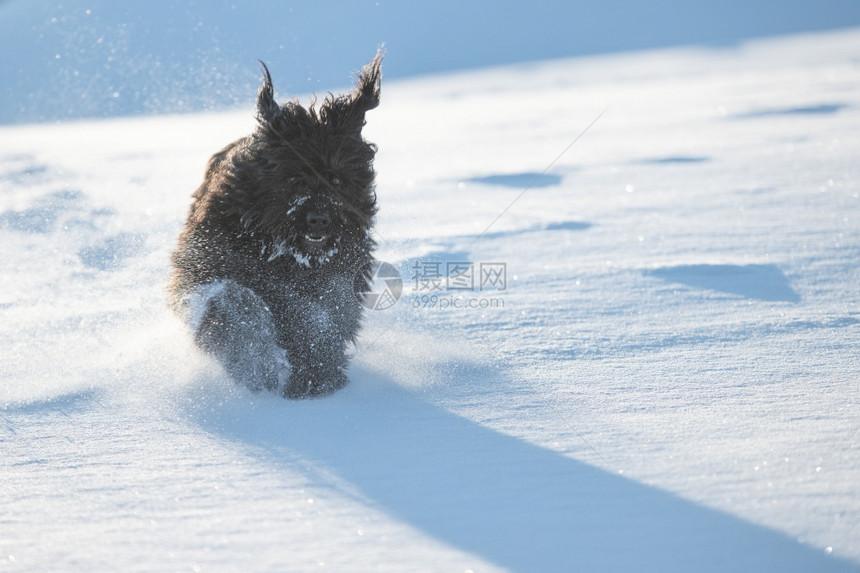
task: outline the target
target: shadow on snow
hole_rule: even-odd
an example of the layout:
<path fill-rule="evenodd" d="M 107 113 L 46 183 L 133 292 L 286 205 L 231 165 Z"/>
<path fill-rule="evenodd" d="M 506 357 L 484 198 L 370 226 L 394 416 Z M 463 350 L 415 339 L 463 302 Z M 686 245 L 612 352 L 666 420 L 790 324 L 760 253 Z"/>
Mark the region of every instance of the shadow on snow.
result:
<path fill-rule="evenodd" d="M 563 179 L 561 175 L 549 173 L 523 172 L 524 173 L 502 174 L 497 174 L 486 176 L 468 178 L 466 181 L 475 183 L 521 189 L 532 188 L 541 188 L 559 185 Z"/>
<path fill-rule="evenodd" d="M 785 108 L 779 108 L 758 110 L 734 116 L 737 119 L 748 119 L 779 116 L 799 116 L 830 115 L 835 114 L 844 109 L 850 107 L 846 104 L 842 103 L 833 103 Z"/>
<path fill-rule="evenodd" d="M 770 264 L 724 265 L 698 264 L 658 268 L 646 273 L 670 282 L 683 284 L 698 288 L 718 291 L 764 301 L 776 301 L 796 303 L 800 302 L 800 297 L 791 287 L 788 280 L 778 266 Z"/>
<path fill-rule="evenodd" d="M 454 414 L 374 374 L 352 370 L 353 384 L 331 398 L 297 404 L 274 399 L 258 401 L 254 407 L 242 402 L 199 421 L 206 430 L 259 449 L 278 466 L 293 472 L 319 471 L 321 487 L 343 487 L 348 494 L 449 545 L 512 570 L 571 571 L 601 570 L 678 571 L 858 571 L 857 565 L 828 556 L 782 534 L 589 465 L 491 429 Z"/>

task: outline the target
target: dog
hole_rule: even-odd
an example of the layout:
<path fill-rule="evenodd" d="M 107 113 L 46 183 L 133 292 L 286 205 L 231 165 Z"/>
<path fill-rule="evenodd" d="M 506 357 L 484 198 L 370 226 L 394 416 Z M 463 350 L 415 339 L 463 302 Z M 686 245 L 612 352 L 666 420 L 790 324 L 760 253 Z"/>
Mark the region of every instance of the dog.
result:
<path fill-rule="evenodd" d="M 337 96 L 329 94 L 318 107 L 316 99 L 304 108 L 296 99 L 280 105 L 275 101 L 271 73 L 262 61 L 263 81 L 256 99 L 257 127 L 253 133 L 228 145 L 210 158 L 202 185 L 196 190 L 177 249 L 172 256 L 172 273 L 168 289 L 170 306 L 191 327 L 197 347 L 216 358 L 232 378 L 254 390 L 279 391 L 290 399 L 325 396 L 347 385 L 348 348 L 355 342 L 362 320 L 361 294 L 366 293 L 375 240 L 370 236 L 377 211 L 373 164 L 377 147 L 362 138 L 366 112 L 379 106 L 382 50 L 360 71 L 353 92 Z"/>

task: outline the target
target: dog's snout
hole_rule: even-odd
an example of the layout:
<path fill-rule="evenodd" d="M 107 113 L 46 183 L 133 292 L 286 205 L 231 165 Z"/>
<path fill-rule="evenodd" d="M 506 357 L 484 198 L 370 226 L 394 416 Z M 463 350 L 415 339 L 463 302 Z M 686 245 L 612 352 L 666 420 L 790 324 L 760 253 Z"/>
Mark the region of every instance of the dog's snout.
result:
<path fill-rule="evenodd" d="M 321 211 L 312 211 L 307 214 L 306 220 L 310 233 L 314 235 L 321 236 L 327 235 L 331 224 L 331 217 L 327 212 Z"/>

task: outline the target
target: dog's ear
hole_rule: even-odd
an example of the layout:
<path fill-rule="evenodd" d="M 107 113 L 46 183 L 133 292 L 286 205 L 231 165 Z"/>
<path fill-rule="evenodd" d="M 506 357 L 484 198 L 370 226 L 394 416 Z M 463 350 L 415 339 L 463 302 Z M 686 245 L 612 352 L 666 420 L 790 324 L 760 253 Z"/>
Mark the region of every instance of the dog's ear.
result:
<path fill-rule="evenodd" d="M 340 132 L 359 134 L 364 125 L 366 112 L 377 107 L 380 101 L 381 65 L 385 52 L 380 48 L 373 60 L 366 64 L 358 75 L 358 80 L 355 88 L 352 93 L 337 98 L 327 97 L 319 111 L 323 122 L 335 125 Z"/>
<path fill-rule="evenodd" d="M 262 84 L 258 91 L 256 112 L 258 123 L 272 125 L 281 113 L 280 106 L 275 102 L 272 81 L 270 73 L 264 62 L 260 61 L 264 76 Z"/>
<path fill-rule="evenodd" d="M 354 109 L 354 113 L 360 114 L 363 122 L 365 112 L 375 108 L 379 105 L 380 100 L 381 82 L 381 65 L 384 54 L 384 50 L 380 48 L 371 62 L 367 63 L 358 76 L 358 83 L 351 97 L 351 104 Z"/>

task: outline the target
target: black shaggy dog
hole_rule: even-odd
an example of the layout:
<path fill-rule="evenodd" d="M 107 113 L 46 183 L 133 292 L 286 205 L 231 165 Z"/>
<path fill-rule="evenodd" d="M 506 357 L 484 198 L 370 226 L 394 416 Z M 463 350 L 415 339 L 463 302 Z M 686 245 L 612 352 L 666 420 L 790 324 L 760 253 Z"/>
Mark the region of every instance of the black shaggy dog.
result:
<path fill-rule="evenodd" d="M 376 211 L 373 162 L 376 148 L 361 137 L 366 113 L 380 103 L 381 52 L 361 70 L 355 90 L 347 95 L 326 97 L 318 109 L 314 102 L 306 109 L 296 101 L 277 105 L 269 72 L 263 63 L 264 80 L 257 97 L 257 129 L 253 134 L 233 142 L 210 159 L 202 185 L 196 191 L 173 261 L 173 272 L 169 289 L 171 307 L 191 325 L 198 346 L 218 359 L 233 378 L 255 390 L 281 390 L 287 398 L 321 397 L 346 385 L 347 346 L 356 339 L 363 310 L 353 285 L 366 285 L 365 278 L 375 244 L 370 234 Z"/>

